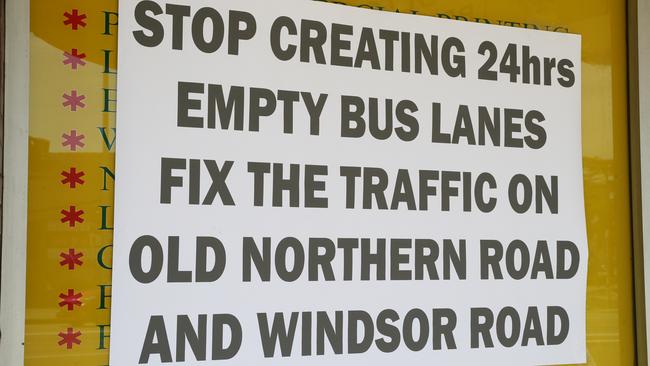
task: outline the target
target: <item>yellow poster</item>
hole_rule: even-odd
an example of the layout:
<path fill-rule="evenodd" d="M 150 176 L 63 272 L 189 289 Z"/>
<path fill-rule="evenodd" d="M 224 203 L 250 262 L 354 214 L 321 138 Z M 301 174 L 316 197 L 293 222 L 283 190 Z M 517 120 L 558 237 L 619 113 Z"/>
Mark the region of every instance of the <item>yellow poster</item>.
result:
<path fill-rule="evenodd" d="M 117 17 L 117 1 L 34 1 L 31 5 L 31 58 L 28 223 L 28 243 L 25 365 L 107 365 L 110 330 L 109 323 L 112 236 L 112 217 L 115 135 L 115 77 Z"/>
<path fill-rule="evenodd" d="M 110 344 L 111 264 L 112 243 L 116 92 L 117 0 L 100 0 L 91 2 L 31 0 L 31 56 L 26 328 L 25 347 L 25 365 L 107 365 Z M 599 0 L 587 2 L 501 0 L 481 3 L 469 0 L 436 2 L 420 0 L 345 1 L 364 8 L 558 32 L 582 34 L 583 163 L 588 236 L 590 248 L 587 311 L 588 364 L 593 365 L 634 365 L 634 334 L 627 128 L 625 2 Z"/>

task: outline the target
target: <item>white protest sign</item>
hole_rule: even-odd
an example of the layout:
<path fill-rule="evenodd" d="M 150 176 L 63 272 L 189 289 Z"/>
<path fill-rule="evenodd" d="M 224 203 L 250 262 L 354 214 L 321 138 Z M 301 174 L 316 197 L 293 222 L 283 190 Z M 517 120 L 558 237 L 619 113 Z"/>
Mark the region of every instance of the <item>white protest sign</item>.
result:
<path fill-rule="evenodd" d="M 120 0 L 115 226 L 110 365 L 213 364 L 236 365 L 521 365 L 585 362 L 585 303 L 588 250 L 584 214 L 581 155 L 580 37 L 576 36 L 373 11 L 307 1 Z"/>

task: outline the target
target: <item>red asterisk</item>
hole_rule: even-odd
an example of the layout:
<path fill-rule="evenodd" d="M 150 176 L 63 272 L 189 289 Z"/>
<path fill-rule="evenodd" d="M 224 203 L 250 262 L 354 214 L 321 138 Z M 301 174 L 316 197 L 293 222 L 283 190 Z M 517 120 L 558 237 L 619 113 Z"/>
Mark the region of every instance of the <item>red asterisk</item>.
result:
<path fill-rule="evenodd" d="M 70 150 L 75 151 L 76 151 L 77 147 L 84 147 L 85 145 L 86 144 L 81 141 L 86 137 L 82 134 L 77 136 L 77 132 L 76 130 L 72 130 L 71 129 L 70 134 L 63 133 L 62 138 L 65 140 L 62 142 L 62 146 L 69 146 Z"/>
<path fill-rule="evenodd" d="M 67 306 L 67 310 L 70 311 L 74 310 L 75 305 L 79 306 L 83 305 L 80 299 L 82 297 L 82 293 L 75 293 L 74 289 L 68 289 L 67 294 L 63 293 L 59 293 L 59 298 L 63 300 L 57 304 L 61 307 Z"/>
<path fill-rule="evenodd" d="M 65 178 L 60 182 L 63 184 L 69 184 L 70 189 L 71 188 L 76 188 L 76 184 L 82 185 L 86 182 L 80 177 L 82 177 L 86 174 L 82 171 L 76 172 L 76 168 L 72 167 L 67 171 L 62 171 L 61 173 Z"/>
<path fill-rule="evenodd" d="M 75 112 L 77 109 L 77 107 L 82 108 L 86 107 L 84 106 L 86 105 L 82 102 L 85 98 L 85 95 L 79 95 L 77 94 L 77 90 L 71 90 L 70 94 L 65 93 L 63 94 L 64 102 L 61 104 L 65 107 L 69 106 L 71 111 Z"/>
<path fill-rule="evenodd" d="M 84 14 L 79 14 L 78 9 L 72 9 L 72 13 L 67 12 L 66 10 L 63 15 L 67 19 L 63 21 L 64 25 L 71 25 L 71 26 L 73 30 L 77 30 L 79 26 L 84 27 L 86 26 L 86 22 L 83 20 L 87 18 L 88 17 Z"/>
<path fill-rule="evenodd" d="M 66 333 L 60 332 L 59 331 L 58 336 L 62 339 L 58 341 L 58 345 L 62 346 L 60 345 L 66 344 L 66 349 L 70 349 L 73 347 L 73 343 L 78 345 L 82 342 L 80 341 L 82 340 L 78 339 L 81 335 L 81 331 L 74 331 L 73 328 L 67 328 L 67 329 Z"/>
<path fill-rule="evenodd" d="M 82 60 L 86 57 L 86 53 L 81 53 L 79 54 L 77 49 L 76 48 L 72 48 L 70 52 L 64 52 L 64 57 L 63 64 L 66 65 L 70 64 L 72 69 L 76 70 L 78 66 L 85 66 L 86 62 Z"/>
<path fill-rule="evenodd" d="M 76 206 L 70 206 L 69 210 L 62 209 L 60 212 L 63 216 L 61 219 L 62 224 L 63 223 L 68 222 L 70 227 L 74 227 L 77 222 L 82 223 L 84 222 L 84 220 L 81 216 L 85 213 L 83 210 L 76 210 Z"/>
<path fill-rule="evenodd" d="M 74 270 L 75 264 L 80 266 L 84 263 L 79 259 L 83 256 L 83 252 L 77 253 L 75 253 L 75 249 L 71 248 L 69 248 L 67 255 L 64 251 L 60 253 L 60 257 L 64 258 L 63 260 L 59 262 L 61 266 L 67 265 L 68 266 L 68 270 Z"/>

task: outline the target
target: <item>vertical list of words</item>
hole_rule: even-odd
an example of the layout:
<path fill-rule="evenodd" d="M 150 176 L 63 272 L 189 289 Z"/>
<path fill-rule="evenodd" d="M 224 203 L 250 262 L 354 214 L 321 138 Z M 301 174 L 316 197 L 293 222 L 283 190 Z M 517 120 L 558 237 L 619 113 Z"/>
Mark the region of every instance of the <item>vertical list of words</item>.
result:
<path fill-rule="evenodd" d="M 29 209 L 25 357 L 26 364 L 41 364 L 45 357 L 51 365 L 83 364 L 88 365 L 107 365 L 110 335 L 111 274 L 112 260 L 114 172 L 116 94 L 117 34 L 118 18 L 116 0 L 107 0 L 90 3 L 81 3 L 77 1 L 61 1 L 53 5 L 32 1 L 31 29 L 32 75 L 30 121 Z M 57 316 L 42 318 L 45 310 Z"/>

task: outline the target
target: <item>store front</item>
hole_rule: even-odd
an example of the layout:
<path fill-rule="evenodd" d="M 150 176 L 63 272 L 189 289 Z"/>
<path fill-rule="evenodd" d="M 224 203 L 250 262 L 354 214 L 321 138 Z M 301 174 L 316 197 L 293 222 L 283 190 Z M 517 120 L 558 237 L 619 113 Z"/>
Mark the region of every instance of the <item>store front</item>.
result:
<path fill-rule="evenodd" d="M 86 2 L 33 0 L 29 4 L 13 0 L 6 1 L 7 31 L 4 46 L 6 60 L 2 264 L 2 299 L 0 357 L 11 365 L 108 365 L 111 344 L 120 341 L 111 336 L 111 306 L 113 302 L 113 239 L 115 222 L 115 155 L 120 143 L 116 139 L 118 60 L 118 28 L 121 24 L 116 0 Z M 568 1 L 454 1 L 346 0 L 320 6 L 337 7 L 341 4 L 380 11 L 476 23 L 581 36 L 580 73 L 581 87 L 582 178 L 588 251 L 586 298 L 586 360 L 588 365 L 647 365 L 646 344 L 643 231 L 648 227 L 643 198 L 650 197 L 643 174 L 650 172 L 650 163 L 642 159 L 649 148 L 641 136 L 650 136 L 648 84 L 649 38 L 641 30 L 650 30 L 650 5 L 616 0 Z M 202 133 L 216 135 L 215 110 L 199 112 L 194 102 L 204 89 L 206 100 L 237 92 L 201 82 L 187 83 L 186 122 L 189 126 L 201 117 Z M 553 72 L 540 54 L 538 74 L 528 75 L 531 85 L 561 88 L 571 80 L 567 70 L 553 59 Z M 349 62 L 324 52 L 327 62 L 321 63 L 314 48 L 302 52 L 298 42 L 292 55 L 283 40 L 276 53 L 286 62 L 332 64 Z M 187 207 L 210 199 L 227 206 L 228 198 L 225 189 L 206 194 L 207 185 L 200 196 L 182 192 Z M 159 205 L 180 198 L 181 185 L 172 173 L 160 184 L 171 192 L 166 199 L 161 188 Z M 412 204 L 401 192 L 381 191 L 388 212 Z M 447 249 L 453 279 L 463 277 L 458 262 L 460 244 L 438 248 L 443 259 Z M 464 206 L 488 212 L 489 201 L 473 186 Z M 458 72 L 458 60 L 440 53 L 438 72 L 451 78 Z M 396 177 L 414 186 L 429 176 L 445 176 L 444 171 L 432 171 Z M 382 206 L 379 192 L 364 202 L 357 191 L 359 201 L 347 202 L 349 209 Z M 170 47 L 164 51 L 193 52 L 210 48 L 209 42 L 188 43 L 191 38 L 186 34 L 185 49 Z M 306 106 L 316 111 L 320 102 L 317 93 L 300 94 L 294 102 Z M 503 110 L 486 109 L 467 112 L 489 116 L 492 121 L 505 116 L 510 105 L 501 105 Z M 553 210 L 552 180 L 544 181 L 547 201 L 538 210 Z M 406 79 L 433 69 L 426 62 L 402 73 Z M 372 57 L 355 50 L 350 62 L 350 71 Z M 145 22 L 141 46 L 155 38 L 155 25 Z M 260 129 L 269 113 L 260 105 L 258 125 L 245 124 L 249 132 Z M 424 211 L 431 197 L 413 196 L 413 210 Z M 368 186 L 381 177 L 381 171 L 358 171 L 359 183 L 370 173 Z M 311 32 L 301 32 L 295 24 L 285 23 L 282 33 L 309 36 Z M 433 141 L 462 132 L 434 128 Z M 462 177 L 488 188 L 490 180 L 461 175 L 457 183 L 463 188 Z M 526 140 L 532 150 L 540 140 L 531 114 L 530 133 L 538 138 Z M 538 255 L 531 243 L 529 257 L 560 258 L 556 251 Z M 270 174 L 273 167 L 249 167 L 248 173 Z M 269 88 L 279 111 L 282 99 L 289 97 Z M 370 61 L 371 69 L 394 71 L 390 62 L 376 66 Z M 392 132 L 390 138 L 409 142 L 409 135 Z M 246 100 L 253 100 L 261 88 L 246 90 Z M 410 274 L 415 277 L 429 268 L 421 266 Z M 499 145 L 518 144 L 502 136 Z M 313 208 L 323 204 L 316 195 L 311 202 Z M 357 177 L 355 171 L 341 172 L 342 177 Z M 239 50 L 226 39 L 221 47 Z M 564 70 L 552 82 L 547 74 Z M 459 49 L 449 40 L 448 53 Z M 129 137 L 129 146 L 137 146 L 136 137 Z M 242 39 L 249 38 L 244 26 L 240 31 Z M 228 169 L 220 163 L 212 172 Z M 179 68 L 191 69 L 194 65 L 178 64 Z M 442 259 L 438 277 L 444 278 Z M 378 106 L 382 119 L 386 105 Z M 146 140 L 159 133 L 151 129 Z M 403 42 L 403 32 L 393 42 Z M 486 128 L 482 134 L 484 139 L 491 134 Z M 195 163 L 188 157 L 187 170 Z M 562 270 L 552 269 L 555 279 Z M 162 13 L 152 8 L 146 14 Z M 441 110 L 442 116 L 455 113 Z M 299 203 L 309 208 L 310 201 Z M 301 243 L 307 248 L 307 237 Z"/>

